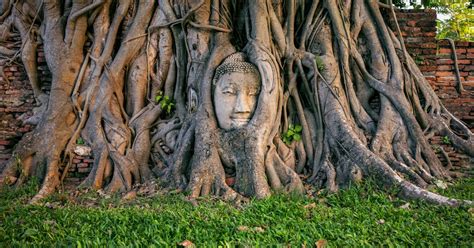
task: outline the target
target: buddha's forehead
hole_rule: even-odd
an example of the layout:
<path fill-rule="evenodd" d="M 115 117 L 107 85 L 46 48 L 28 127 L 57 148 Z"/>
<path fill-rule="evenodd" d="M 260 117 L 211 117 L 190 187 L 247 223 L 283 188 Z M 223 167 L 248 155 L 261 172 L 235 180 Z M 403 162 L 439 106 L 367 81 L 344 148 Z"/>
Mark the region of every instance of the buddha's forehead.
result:
<path fill-rule="evenodd" d="M 226 73 L 220 77 L 217 83 L 218 87 L 226 87 L 247 88 L 256 88 L 260 87 L 260 80 L 259 76 L 254 73 L 248 72 L 228 72 L 230 73 Z"/>

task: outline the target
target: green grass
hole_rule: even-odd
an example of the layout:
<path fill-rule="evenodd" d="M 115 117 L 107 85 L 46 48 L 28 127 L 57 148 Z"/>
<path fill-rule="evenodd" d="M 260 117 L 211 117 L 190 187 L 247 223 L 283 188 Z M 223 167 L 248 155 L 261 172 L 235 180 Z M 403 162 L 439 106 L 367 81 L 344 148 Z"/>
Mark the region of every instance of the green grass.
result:
<path fill-rule="evenodd" d="M 138 198 L 128 203 L 120 203 L 119 198 L 97 199 L 97 206 L 92 207 L 68 202 L 64 195 L 56 195 L 48 200 L 62 207 L 29 206 L 24 203 L 37 191 L 37 185 L 31 183 L 25 187 L 15 190 L 0 190 L 0 247 L 33 245 L 38 246 L 158 246 L 174 246 L 181 241 L 190 240 L 199 247 L 206 246 L 242 246 L 286 245 L 311 247 L 320 239 L 327 240 L 329 247 L 380 246 L 440 246 L 472 247 L 474 239 L 474 225 L 472 209 L 440 207 L 420 202 L 410 202 L 409 209 L 400 208 L 405 202 L 389 194 L 379 191 L 371 182 L 344 190 L 337 194 L 329 195 L 322 194 L 316 199 L 295 196 L 277 195 L 268 199 L 253 201 L 241 207 L 236 207 L 220 201 L 204 199 L 197 207 L 186 201 L 183 196 L 179 194 L 149 198 Z M 474 200 L 474 179 L 464 179 L 441 194 Z M 90 193 L 82 197 L 86 200 L 99 197 L 94 193 Z"/>

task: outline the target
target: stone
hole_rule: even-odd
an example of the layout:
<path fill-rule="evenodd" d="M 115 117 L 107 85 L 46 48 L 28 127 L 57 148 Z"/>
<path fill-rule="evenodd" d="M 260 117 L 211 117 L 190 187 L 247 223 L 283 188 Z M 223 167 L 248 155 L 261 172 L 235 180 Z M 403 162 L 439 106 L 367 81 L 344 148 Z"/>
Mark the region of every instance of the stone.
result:
<path fill-rule="evenodd" d="M 214 89 L 213 94 L 214 106 L 219 126 L 225 130 L 230 130 L 244 127 L 251 119 L 256 108 L 261 83 L 257 68 L 252 64 L 244 61 L 244 55 L 241 53 L 235 53 L 226 58 L 222 64 L 216 70 L 216 74 L 213 80 Z"/>
<path fill-rule="evenodd" d="M 84 156 L 85 157 L 90 156 L 92 151 L 90 147 L 83 145 L 76 145 L 74 148 L 74 153 L 80 156 Z"/>

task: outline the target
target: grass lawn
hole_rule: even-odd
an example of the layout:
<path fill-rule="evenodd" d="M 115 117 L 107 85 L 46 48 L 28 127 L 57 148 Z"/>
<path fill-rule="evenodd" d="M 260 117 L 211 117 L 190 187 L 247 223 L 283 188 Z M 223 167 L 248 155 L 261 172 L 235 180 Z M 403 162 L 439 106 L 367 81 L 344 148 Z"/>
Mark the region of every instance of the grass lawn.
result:
<path fill-rule="evenodd" d="M 240 207 L 216 200 L 204 199 L 195 207 L 181 194 L 163 196 L 158 194 L 152 197 L 138 197 L 130 201 L 124 202 L 117 197 L 104 198 L 99 196 L 94 192 L 87 193 L 72 202 L 67 194 L 58 194 L 50 198 L 45 206 L 31 206 L 24 203 L 32 196 L 37 188 L 37 184 L 31 183 L 27 186 L 14 190 L 1 189 L 0 194 L 0 247 L 23 246 L 27 245 L 44 246 L 151 246 L 161 247 L 174 246 L 185 240 L 189 240 L 198 247 L 259 246 L 276 245 L 298 247 L 313 247 L 319 241 L 324 239 L 329 247 L 380 246 L 440 246 L 472 247 L 474 243 L 474 212 L 472 208 L 452 208 L 435 206 L 420 202 L 405 202 L 389 194 L 376 189 L 373 183 L 354 186 L 332 195 L 320 194 L 317 198 L 277 195 L 265 200 L 252 201 Z M 461 180 L 448 189 L 439 193 L 464 199 L 474 200 L 474 178 Z"/>

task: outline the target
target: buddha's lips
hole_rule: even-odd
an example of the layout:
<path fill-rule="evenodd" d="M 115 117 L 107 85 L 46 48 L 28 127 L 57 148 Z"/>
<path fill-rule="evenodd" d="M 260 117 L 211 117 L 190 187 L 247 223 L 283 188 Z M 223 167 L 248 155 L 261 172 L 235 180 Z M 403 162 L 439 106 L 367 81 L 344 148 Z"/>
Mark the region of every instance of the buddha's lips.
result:
<path fill-rule="evenodd" d="M 250 120 L 250 118 L 232 118 L 233 123 L 235 124 L 242 125 L 247 124 Z"/>

